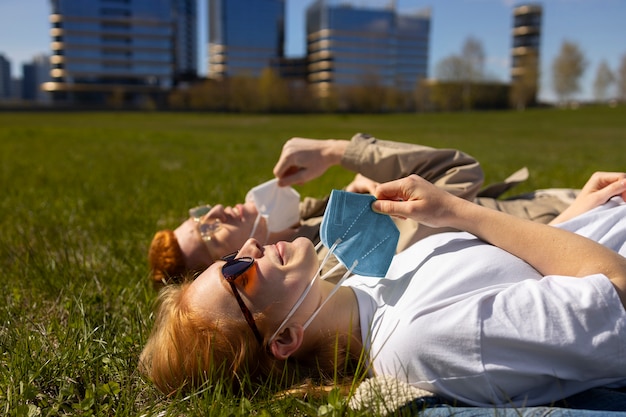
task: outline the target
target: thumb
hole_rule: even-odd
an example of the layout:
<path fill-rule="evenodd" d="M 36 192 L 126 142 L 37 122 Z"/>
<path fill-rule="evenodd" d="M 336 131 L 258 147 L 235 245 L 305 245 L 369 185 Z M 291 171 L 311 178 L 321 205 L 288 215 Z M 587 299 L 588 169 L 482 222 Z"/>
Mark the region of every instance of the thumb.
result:
<path fill-rule="evenodd" d="M 371 205 L 372 210 L 377 213 L 384 214 L 405 219 L 407 218 L 410 212 L 407 206 L 407 202 L 400 201 L 384 200 L 374 200 Z"/>

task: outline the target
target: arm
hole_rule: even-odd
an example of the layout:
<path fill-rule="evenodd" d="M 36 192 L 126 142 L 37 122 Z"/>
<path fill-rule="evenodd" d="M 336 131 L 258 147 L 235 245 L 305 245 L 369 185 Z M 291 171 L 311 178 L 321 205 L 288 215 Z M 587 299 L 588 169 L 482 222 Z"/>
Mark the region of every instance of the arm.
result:
<path fill-rule="evenodd" d="M 320 176 L 332 165 L 340 165 L 345 168 L 361 174 L 374 182 L 385 182 L 416 173 L 439 187 L 464 198 L 474 198 L 483 182 L 483 173 L 479 163 L 474 158 L 458 150 L 446 149 L 439 149 L 413 144 L 380 140 L 366 135 L 357 134 L 350 141 L 340 140 L 319 140 L 299 138 L 293 138 L 286 143 L 274 171 L 280 185 L 285 185 L 302 183 Z"/>
<path fill-rule="evenodd" d="M 558 216 L 552 220 L 549 224 L 553 225 L 561 223 L 603 204 L 613 197 L 619 195 L 626 200 L 626 173 L 612 172 L 595 172 L 590 178 L 584 186 L 574 202 Z"/>
<path fill-rule="evenodd" d="M 366 177 L 361 174 L 356 174 L 355 178 L 345 187 L 345 190 L 349 192 L 365 194 L 374 194 L 376 188 L 379 184 L 379 182 L 370 179 Z"/>
<path fill-rule="evenodd" d="M 380 185 L 376 191 L 377 200 L 371 205 L 375 211 L 404 218 L 409 218 L 432 227 L 442 227 L 447 226 L 466 231 L 524 260 L 544 275 L 562 275 L 581 277 L 598 273 L 606 275 L 614 285 L 622 302 L 626 306 L 626 259 L 618 254 L 593 241 L 573 233 L 515 217 L 479 206 L 438 189 L 423 179 L 413 175 L 406 178 Z"/>

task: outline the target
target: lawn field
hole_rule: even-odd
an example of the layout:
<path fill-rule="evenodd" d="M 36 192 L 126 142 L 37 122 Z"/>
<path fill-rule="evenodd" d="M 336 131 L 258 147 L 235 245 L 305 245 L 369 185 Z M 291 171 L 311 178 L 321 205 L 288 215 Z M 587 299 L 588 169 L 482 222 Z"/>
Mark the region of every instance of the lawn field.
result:
<path fill-rule="evenodd" d="M 361 131 L 381 138 L 464 150 L 482 162 L 487 183 L 500 180 L 525 165 L 532 176 L 514 192 L 550 187 L 580 187 L 595 170 L 626 170 L 626 107 L 594 107 L 571 110 L 544 109 L 521 112 L 498 112 L 380 115 L 246 115 L 187 113 L 140 113 L 0 112 L 0 269 L 2 280 L 0 300 L 0 415 L 155 415 L 166 409 L 174 415 L 331 415 L 345 413 L 345 400 L 332 397 L 305 403 L 295 399 L 274 399 L 262 394 L 248 402 L 218 390 L 208 390 L 187 398 L 164 399 L 136 371 L 137 359 L 151 325 L 150 311 L 155 295 L 147 281 L 146 251 L 153 233 L 159 228 L 174 228 L 185 216 L 187 208 L 203 203 L 240 203 L 249 188 L 270 178 L 284 141 L 293 136 L 346 139 Z M 335 167 L 319 179 L 297 188 L 302 195 L 320 196 L 347 183 L 352 174 Z"/>

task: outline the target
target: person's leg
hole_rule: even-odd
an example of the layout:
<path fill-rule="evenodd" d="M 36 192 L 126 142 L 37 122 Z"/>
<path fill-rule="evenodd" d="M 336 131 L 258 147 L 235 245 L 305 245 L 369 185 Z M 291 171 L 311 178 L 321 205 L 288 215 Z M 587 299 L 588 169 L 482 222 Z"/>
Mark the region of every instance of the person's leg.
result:
<path fill-rule="evenodd" d="M 604 388 L 594 388 L 569 397 L 551 406 L 510 408 L 472 407 L 446 405 L 442 403 L 436 404 L 437 397 L 426 398 L 430 401 L 425 401 L 424 398 L 418 398 L 414 401 L 399 408 L 397 415 L 401 416 L 418 415 L 426 417 L 441 417 L 445 416 L 466 417 L 541 417 L 545 416 L 556 417 L 588 417 L 617 416 L 626 417 L 626 390 L 616 390 Z"/>
<path fill-rule="evenodd" d="M 411 410 L 407 408 L 400 409 L 395 415 L 400 416 L 446 417 L 452 416 L 457 417 L 558 417 L 626 417 L 626 412 L 615 411 L 585 410 L 551 407 L 534 407 L 512 408 L 497 408 L 465 407 L 439 406 L 434 408 L 429 408 L 421 410 Z"/>
<path fill-rule="evenodd" d="M 620 390 L 616 390 L 605 388 L 594 388 L 569 397 L 559 402 L 557 406 L 575 409 L 602 410 L 621 411 L 626 412 L 626 391 Z"/>

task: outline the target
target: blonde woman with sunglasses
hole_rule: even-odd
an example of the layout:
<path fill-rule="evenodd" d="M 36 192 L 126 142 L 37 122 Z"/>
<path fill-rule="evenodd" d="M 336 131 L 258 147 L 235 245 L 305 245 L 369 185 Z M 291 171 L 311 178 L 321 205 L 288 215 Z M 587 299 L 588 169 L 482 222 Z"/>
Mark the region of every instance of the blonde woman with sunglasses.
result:
<path fill-rule="evenodd" d="M 384 279 L 353 275 L 339 287 L 318 278 L 320 263 L 311 241 L 303 238 L 265 246 L 251 238 L 234 254 L 215 262 L 192 282 L 166 288 L 161 295 L 153 331 L 140 358 L 141 369 L 166 394 L 192 389 L 219 377 L 239 388 L 252 388 L 269 380 L 291 385 L 294 376 L 351 374 L 360 362 L 370 375 L 392 377 L 448 400 L 478 407 L 521 407 L 548 404 L 595 387 L 626 387 L 626 212 L 626 173 L 597 173 L 587 184 L 558 227 L 543 225 L 480 206 L 446 192 L 415 175 L 377 186 L 373 210 L 436 228 L 449 227 L 460 231 L 427 236 L 395 256 Z"/>

